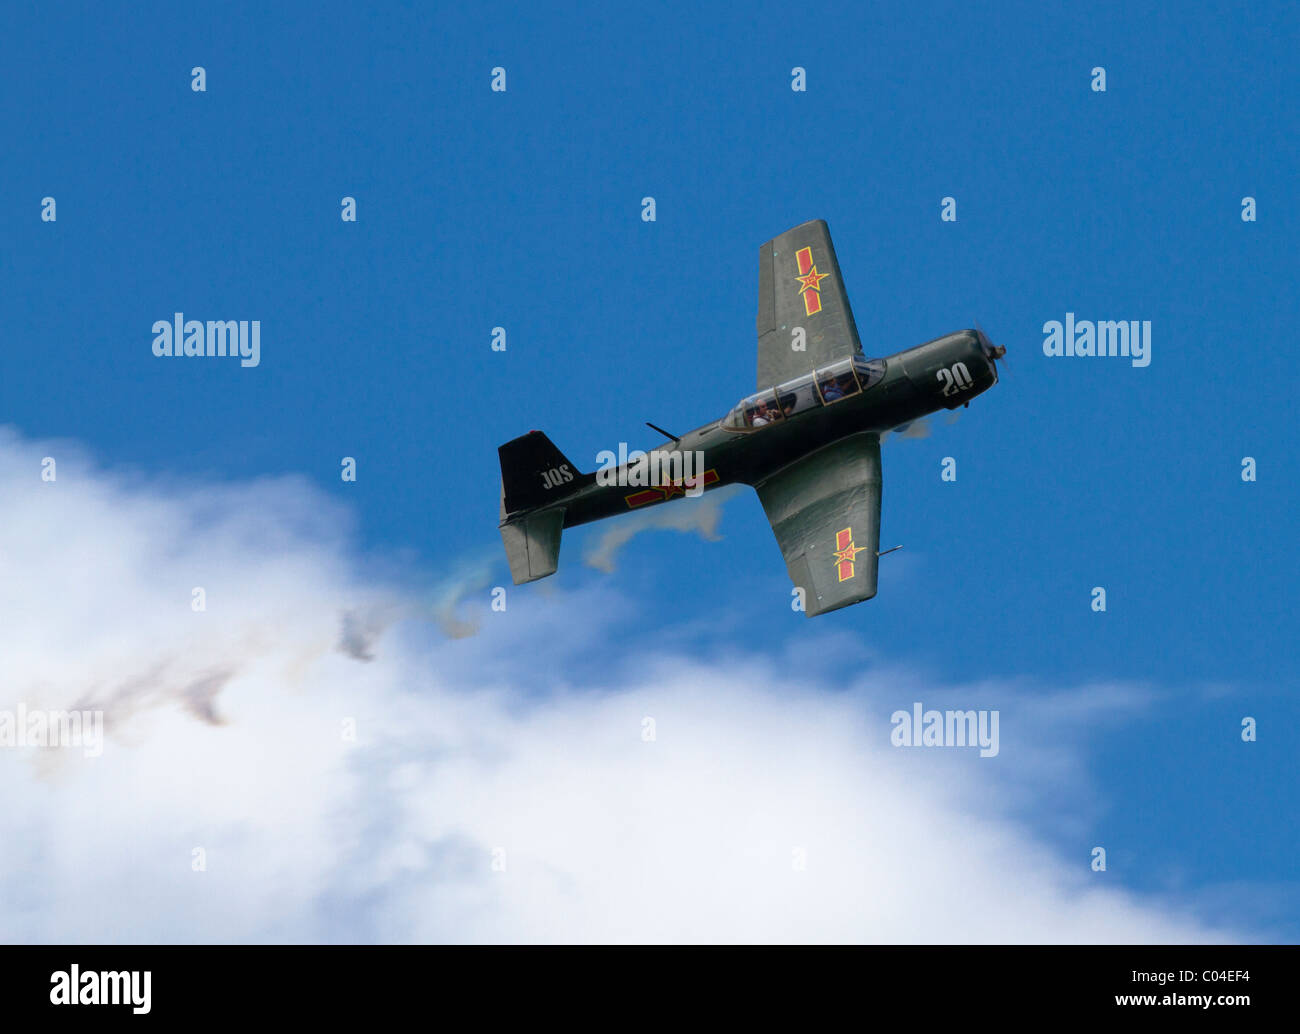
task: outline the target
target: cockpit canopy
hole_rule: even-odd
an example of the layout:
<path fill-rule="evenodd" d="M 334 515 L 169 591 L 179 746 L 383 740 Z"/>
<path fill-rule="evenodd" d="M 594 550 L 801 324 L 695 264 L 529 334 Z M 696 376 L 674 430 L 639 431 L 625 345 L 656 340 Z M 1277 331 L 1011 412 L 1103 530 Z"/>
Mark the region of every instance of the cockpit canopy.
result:
<path fill-rule="evenodd" d="M 726 430 L 751 431 L 778 422 L 810 409 L 832 404 L 865 391 L 883 378 L 886 364 L 884 359 L 866 359 L 859 356 L 845 359 L 744 399 L 723 419 L 722 425 Z"/>

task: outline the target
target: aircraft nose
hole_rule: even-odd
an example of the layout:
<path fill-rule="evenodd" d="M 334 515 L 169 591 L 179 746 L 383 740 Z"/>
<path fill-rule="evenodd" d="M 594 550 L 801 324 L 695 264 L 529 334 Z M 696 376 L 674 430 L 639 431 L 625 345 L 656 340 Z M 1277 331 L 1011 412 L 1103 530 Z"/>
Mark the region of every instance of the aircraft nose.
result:
<path fill-rule="evenodd" d="M 994 359 L 1001 359 L 1006 353 L 1006 348 L 1003 346 L 994 345 L 982 330 L 982 328 L 977 327 L 976 332 L 980 346 L 987 358 Z"/>
<path fill-rule="evenodd" d="M 998 375 L 996 360 L 1003 358 L 1006 353 L 1006 348 L 992 343 L 982 329 L 977 326 L 976 331 L 978 342 L 982 351 L 994 373 L 995 379 Z"/>

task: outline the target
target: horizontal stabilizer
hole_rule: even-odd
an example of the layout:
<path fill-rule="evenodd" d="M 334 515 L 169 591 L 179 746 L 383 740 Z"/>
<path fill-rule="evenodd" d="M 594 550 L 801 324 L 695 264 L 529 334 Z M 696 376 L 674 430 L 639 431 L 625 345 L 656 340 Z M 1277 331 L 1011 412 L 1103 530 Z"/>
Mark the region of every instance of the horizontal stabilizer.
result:
<path fill-rule="evenodd" d="M 511 522 L 501 525 L 500 530 L 505 548 L 513 582 L 518 585 L 551 575 L 557 570 L 564 513 L 562 507 L 529 514 Z"/>

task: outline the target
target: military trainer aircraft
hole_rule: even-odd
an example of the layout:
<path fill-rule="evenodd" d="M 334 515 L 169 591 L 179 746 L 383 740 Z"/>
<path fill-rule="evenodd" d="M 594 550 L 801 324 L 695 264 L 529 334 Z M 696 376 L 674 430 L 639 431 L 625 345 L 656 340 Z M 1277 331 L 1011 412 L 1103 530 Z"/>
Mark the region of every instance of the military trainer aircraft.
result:
<path fill-rule="evenodd" d="M 787 231 L 760 247 L 757 391 L 721 418 L 677 438 L 661 430 L 671 445 L 592 473 L 582 473 L 538 430 L 499 446 L 502 483 L 500 527 L 514 583 L 522 584 L 556 572 L 562 529 L 735 482 L 753 485 L 768 517 L 795 587 L 802 590 L 806 616 L 814 616 L 872 598 L 876 594 L 882 481 L 880 436 L 937 410 L 960 407 L 998 382 L 996 360 L 1006 354 L 978 329 L 959 331 L 883 358 L 865 358 L 826 222 L 817 219 Z M 661 473 L 646 480 L 646 456 L 657 461 L 647 469 Z"/>

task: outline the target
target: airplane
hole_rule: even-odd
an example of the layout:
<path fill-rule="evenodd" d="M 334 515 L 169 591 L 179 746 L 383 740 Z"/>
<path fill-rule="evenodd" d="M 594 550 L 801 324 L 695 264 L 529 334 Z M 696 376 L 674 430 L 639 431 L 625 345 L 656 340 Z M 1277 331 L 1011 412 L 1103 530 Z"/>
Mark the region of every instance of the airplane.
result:
<path fill-rule="evenodd" d="M 880 437 L 940 409 L 956 409 L 995 385 L 1005 348 L 993 345 L 981 329 L 961 330 L 883 358 L 865 358 L 826 221 L 813 220 L 780 234 L 760 247 L 757 390 L 722 417 L 679 437 L 648 424 L 671 440 L 671 449 L 660 449 L 659 471 L 685 470 L 679 454 L 672 466 L 670 451 L 700 459 L 689 477 L 661 476 L 650 486 L 638 485 L 631 460 L 603 473 L 581 473 L 541 431 L 532 431 L 499 447 L 502 487 L 499 527 L 515 585 L 537 580 L 557 571 L 561 530 L 736 482 L 754 486 L 775 534 L 793 584 L 801 592 L 805 616 L 812 617 L 873 598 L 877 589 L 882 481 Z"/>

